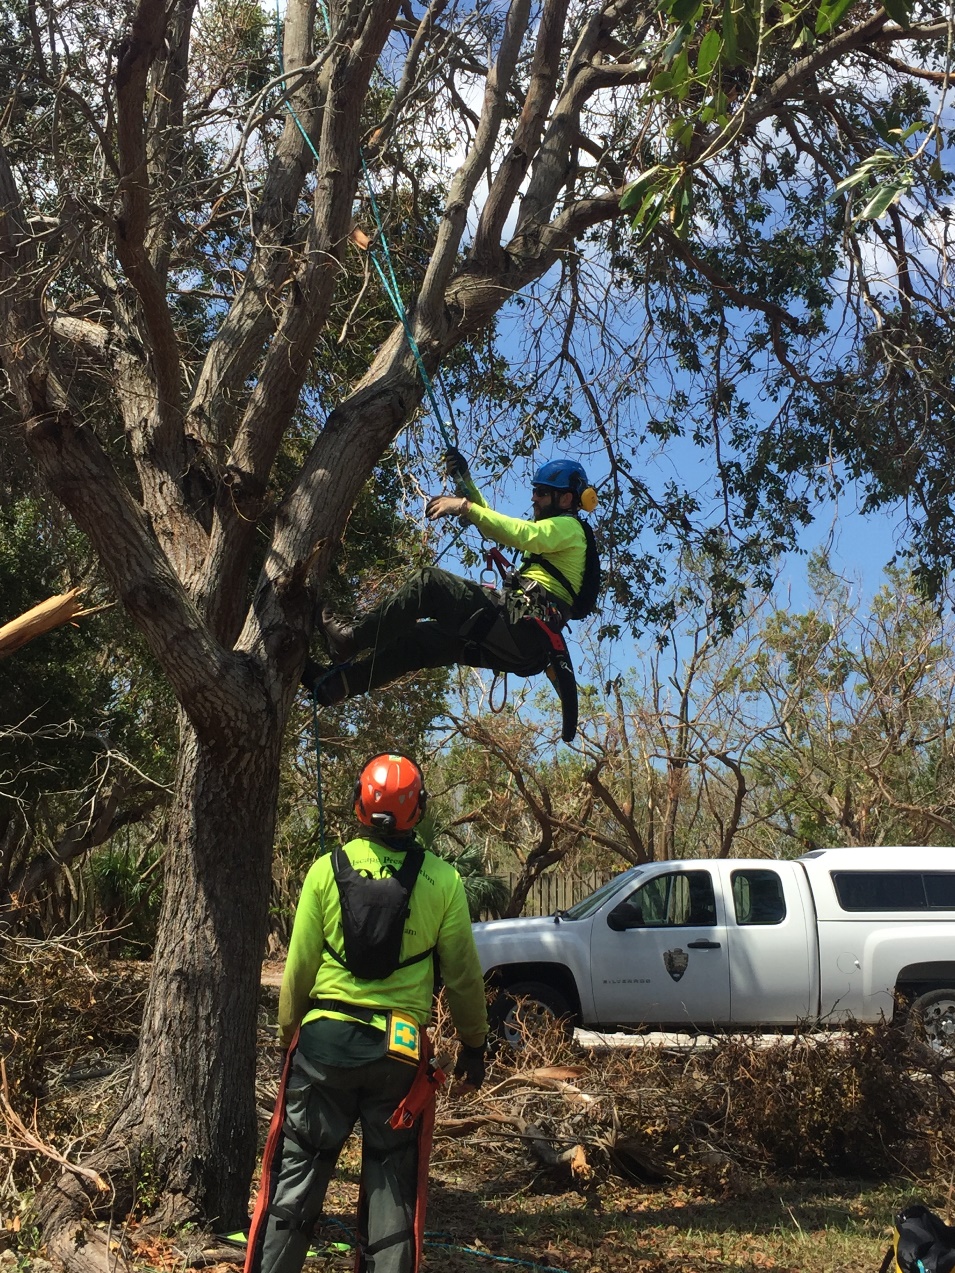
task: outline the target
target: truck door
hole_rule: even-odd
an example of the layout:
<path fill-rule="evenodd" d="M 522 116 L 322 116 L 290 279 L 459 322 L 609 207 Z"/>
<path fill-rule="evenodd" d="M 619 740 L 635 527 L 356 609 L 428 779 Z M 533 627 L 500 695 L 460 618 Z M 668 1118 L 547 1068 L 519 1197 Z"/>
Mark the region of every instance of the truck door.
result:
<path fill-rule="evenodd" d="M 731 1015 L 734 1025 L 795 1025 L 814 1015 L 818 994 L 818 983 L 815 944 L 811 938 L 805 904 L 792 863 L 768 865 L 736 864 L 731 860 L 719 863 L 723 879 L 723 895 L 727 900 L 727 936 L 730 960 Z"/>
<path fill-rule="evenodd" d="M 594 918 L 591 940 L 591 970 L 596 1016 L 601 1024 L 634 1026 L 660 1024 L 704 1027 L 729 1021 L 729 964 L 721 901 L 715 893 L 711 867 L 690 870 L 680 866 L 654 874 L 622 899 L 618 897 Z"/>

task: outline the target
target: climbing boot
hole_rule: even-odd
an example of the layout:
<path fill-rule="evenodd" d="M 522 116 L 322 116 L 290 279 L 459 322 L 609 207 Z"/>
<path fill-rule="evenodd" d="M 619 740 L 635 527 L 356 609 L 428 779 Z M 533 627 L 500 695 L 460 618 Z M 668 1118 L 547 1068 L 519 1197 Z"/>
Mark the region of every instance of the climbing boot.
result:
<path fill-rule="evenodd" d="M 301 679 L 303 685 L 312 695 L 317 704 L 323 706 L 333 706 L 342 702 L 348 696 L 348 687 L 344 667 L 323 667 L 308 658 Z"/>
<path fill-rule="evenodd" d="M 322 609 L 322 627 L 331 656 L 338 663 L 348 660 L 358 649 L 353 626 L 343 619 L 328 607 Z"/>

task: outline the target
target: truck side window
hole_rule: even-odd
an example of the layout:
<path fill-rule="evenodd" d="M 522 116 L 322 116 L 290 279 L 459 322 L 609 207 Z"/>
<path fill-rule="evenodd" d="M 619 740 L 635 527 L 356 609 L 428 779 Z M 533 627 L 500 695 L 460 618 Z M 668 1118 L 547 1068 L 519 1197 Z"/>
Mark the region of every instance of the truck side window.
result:
<path fill-rule="evenodd" d="M 639 913 L 642 927 L 710 926 L 716 924 L 716 906 L 712 880 L 709 873 L 704 871 L 682 871 L 655 876 L 616 907 L 615 912 Z"/>
<path fill-rule="evenodd" d="M 770 870 L 751 869 L 732 872 L 732 887 L 736 920 L 739 925 L 755 925 L 778 924 L 785 918 L 786 908 L 781 879 L 777 873 Z"/>
<path fill-rule="evenodd" d="M 831 876 L 841 908 L 848 911 L 866 910 L 875 911 L 926 910 L 927 906 L 923 878 L 920 873 L 903 871 L 891 872 L 868 872 L 832 871 Z"/>

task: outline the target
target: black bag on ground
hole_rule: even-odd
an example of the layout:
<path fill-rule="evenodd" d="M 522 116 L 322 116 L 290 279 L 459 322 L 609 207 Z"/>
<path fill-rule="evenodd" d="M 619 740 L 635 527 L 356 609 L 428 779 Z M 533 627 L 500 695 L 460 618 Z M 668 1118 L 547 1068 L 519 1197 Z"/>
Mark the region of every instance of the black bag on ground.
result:
<path fill-rule="evenodd" d="M 343 955 L 326 943 L 326 949 L 358 980 L 382 980 L 392 975 L 396 970 L 427 958 L 432 952 L 428 950 L 402 962 L 400 956 L 404 924 L 410 912 L 410 898 L 423 862 L 423 850 L 416 848 L 407 850 L 402 864 L 395 873 L 376 878 L 355 870 L 344 851 L 338 847 L 333 851 L 332 864 L 340 898 L 344 943 Z"/>
<path fill-rule="evenodd" d="M 943 1273 L 950 1273 L 955 1267 L 955 1228 L 946 1224 L 924 1205 L 916 1203 L 905 1208 L 895 1216 L 895 1246 L 889 1250 L 883 1263 L 883 1273 Z"/>

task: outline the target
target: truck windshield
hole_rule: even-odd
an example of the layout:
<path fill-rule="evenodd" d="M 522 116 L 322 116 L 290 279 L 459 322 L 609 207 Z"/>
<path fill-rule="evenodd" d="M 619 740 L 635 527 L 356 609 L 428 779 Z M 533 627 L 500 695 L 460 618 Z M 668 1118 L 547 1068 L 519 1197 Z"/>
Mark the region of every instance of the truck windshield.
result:
<path fill-rule="evenodd" d="M 625 885 L 629 885 L 643 873 L 643 868 L 636 867 L 613 878 L 587 897 L 578 902 L 568 909 L 558 912 L 561 920 L 577 920 L 585 918 L 592 914 L 609 898 L 621 890 Z"/>

